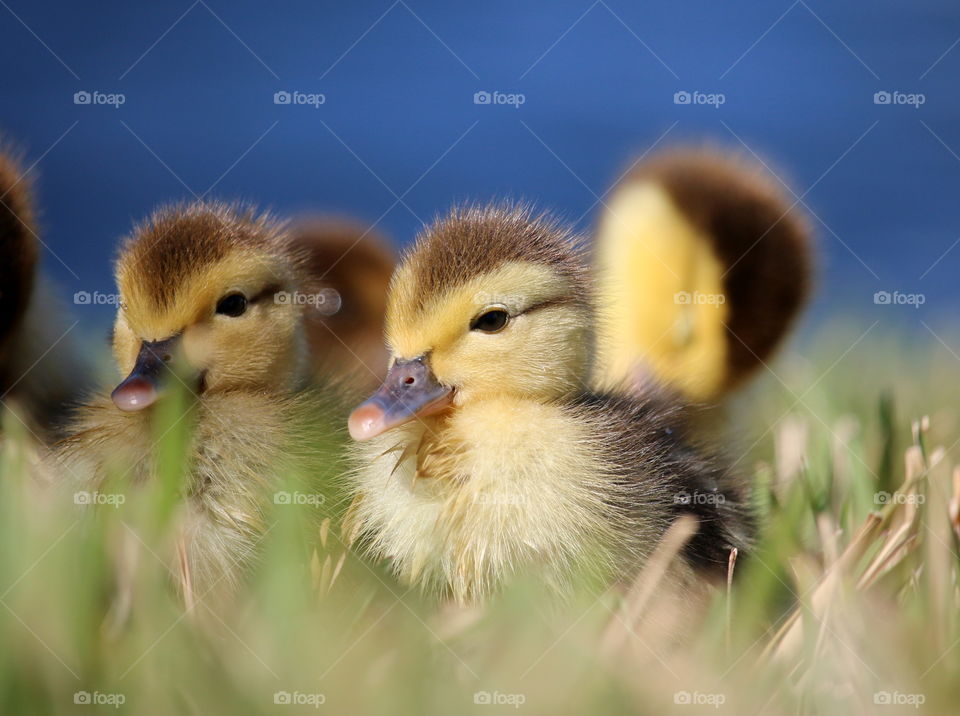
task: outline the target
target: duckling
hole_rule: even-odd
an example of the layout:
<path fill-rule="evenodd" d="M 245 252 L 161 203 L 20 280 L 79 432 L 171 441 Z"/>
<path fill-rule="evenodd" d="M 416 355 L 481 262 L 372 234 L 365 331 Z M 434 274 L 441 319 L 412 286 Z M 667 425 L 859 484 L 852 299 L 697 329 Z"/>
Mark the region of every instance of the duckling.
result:
<path fill-rule="evenodd" d="M 485 600 L 514 574 L 535 569 L 550 587 L 566 592 L 573 572 L 588 571 L 612 580 L 629 577 L 642 564 L 673 521 L 687 512 L 699 518 L 699 532 L 687 546 L 683 557 L 691 572 L 716 575 L 724 570 L 730 548 L 746 549 L 752 530 L 745 485 L 724 470 L 720 459 L 691 440 L 680 404 L 666 396 L 605 395 L 588 389 L 595 330 L 595 306 L 588 270 L 571 232 L 552 218 L 515 203 L 456 209 L 423 232 L 401 263 L 391 282 L 386 323 L 391 366 L 381 388 L 351 413 L 348 430 L 356 442 L 357 467 L 351 481 L 354 498 L 344 524 L 345 535 L 373 557 L 387 560 L 400 579 L 464 604 Z"/>
<path fill-rule="evenodd" d="M 813 272 L 811 242 L 806 222 L 760 164 L 715 150 L 671 150 L 636 167 L 615 190 L 599 223 L 595 252 L 602 326 L 594 381 L 599 387 L 644 381 L 648 376 L 671 385 L 693 401 L 715 401 L 744 383 L 768 359 L 786 335 L 808 297 Z"/>
<path fill-rule="evenodd" d="M 114 323 L 113 350 L 122 380 L 110 394 L 97 397 L 82 409 L 68 438 L 59 445 L 58 459 L 66 471 L 91 489 L 117 474 L 134 483 L 156 478 L 159 467 L 151 429 L 152 408 L 175 379 L 185 381 L 196 398 L 191 414 L 195 425 L 186 462 L 186 502 L 181 537 L 187 568 L 182 572 L 183 586 L 201 594 L 221 582 L 233 588 L 256 555 L 256 545 L 265 532 L 271 495 L 290 472 L 322 479 L 335 461 L 309 437 L 335 405 L 328 393 L 312 386 L 300 303 L 278 298 L 302 289 L 307 260 L 293 245 L 283 226 L 267 215 L 219 203 L 198 203 L 162 208 L 137 227 L 123 245 L 115 269 L 121 303 Z M 170 369 L 179 363 L 184 377 L 174 378 Z"/>
<path fill-rule="evenodd" d="M 361 392 L 369 392 L 384 378 L 387 356 L 382 337 L 388 283 L 395 267 L 395 258 L 389 241 L 379 233 L 353 220 L 340 218 L 316 218 L 300 221 L 292 228 L 293 242 L 307 254 L 309 275 L 304 312 L 307 339 L 316 372 L 326 380 L 333 374 L 343 383 Z"/>
<path fill-rule="evenodd" d="M 13 409 L 32 434 L 42 442 L 53 441 L 61 428 L 66 407 L 87 387 L 89 370 L 84 356 L 78 349 L 63 318 L 65 312 L 51 285 L 38 275 L 39 249 L 32 183 L 22 170 L 17 152 L 0 148 L 0 401 Z"/>

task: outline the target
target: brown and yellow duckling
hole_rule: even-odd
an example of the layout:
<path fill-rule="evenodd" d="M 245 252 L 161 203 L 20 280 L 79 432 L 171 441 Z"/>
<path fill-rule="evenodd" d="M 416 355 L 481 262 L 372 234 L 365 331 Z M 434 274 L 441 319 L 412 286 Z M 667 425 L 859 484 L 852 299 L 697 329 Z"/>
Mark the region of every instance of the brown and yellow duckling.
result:
<path fill-rule="evenodd" d="M 220 582 L 233 584 L 256 555 L 256 546 L 266 530 L 271 497 L 289 473 L 319 478 L 333 469 L 332 453 L 317 449 L 316 424 L 329 416 L 335 405 L 329 396 L 309 386 L 311 370 L 303 328 L 302 303 L 279 298 L 299 291 L 305 280 L 307 258 L 294 246 L 284 228 L 268 216 L 216 203 L 199 203 L 160 209 L 123 244 L 116 268 L 120 302 L 114 327 L 113 350 L 123 380 L 110 392 L 82 408 L 69 438 L 61 443 L 58 458 L 68 471 L 90 489 L 117 475 L 134 483 L 155 478 L 158 468 L 152 417 L 164 390 L 180 379 L 196 399 L 189 414 L 194 426 L 186 462 L 186 500 L 181 533 L 185 564 L 183 583 L 202 593 Z"/>
<path fill-rule="evenodd" d="M 690 570 L 722 574 L 731 548 L 745 549 L 752 533 L 744 483 L 724 471 L 719 461 L 689 440 L 678 405 L 650 394 L 642 398 L 597 394 L 588 388 L 596 323 L 594 302 L 587 269 L 570 233 L 550 218 L 513 205 L 458 209 L 423 232 L 392 278 L 385 332 L 392 359 L 384 386 L 350 415 L 350 433 L 359 442 L 352 503 L 344 530 L 374 556 L 388 561 L 399 577 L 462 603 L 485 599 L 513 575 L 537 569 L 545 581 L 563 591 L 572 571 L 586 569 L 612 580 L 632 576 L 678 516 L 689 512 L 699 518 L 699 531 L 683 553 Z"/>
<path fill-rule="evenodd" d="M 786 336 L 809 295 L 813 268 L 811 241 L 805 220 L 767 171 L 757 163 L 716 150 L 672 150 L 639 165 L 615 189 L 602 216 L 596 239 L 597 285 L 602 324 L 595 381 L 600 385 L 617 385 L 628 381 L 643 382 L 649 377 L 672 386 L 694 401 L 715 400 L 737 387 L 765 363 Z"/>
<path fill-rule="evenodd" d="M 341 381 L 363 392 L 371 390 L 383 380 L 387 357 L 383 342 L 383 329 L 387 291 L 396 261 L 389 241 L 379 233 L 354 220 L 329 217 L 300 220 L 291 230 L 294 242 L 307 256 L 308 281 L 304 311 L 307 339 L 315 370 L 325 381 L 333 374 Z"/>

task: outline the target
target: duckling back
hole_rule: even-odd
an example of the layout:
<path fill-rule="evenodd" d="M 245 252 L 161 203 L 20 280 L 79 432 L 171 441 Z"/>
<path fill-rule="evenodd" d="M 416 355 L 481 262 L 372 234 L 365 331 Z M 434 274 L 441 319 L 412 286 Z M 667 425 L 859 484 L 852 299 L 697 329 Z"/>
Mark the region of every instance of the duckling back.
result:
<path fill-rule="evenodd" d="M 715 400 L 741 384 L 767 360 L 788 332 L 809 294 L 812 270 L 810 239 L 805 222 L 761 166 L 717 151 L 671 151 L 639 165 L 616 187 L 600 222 L 596 239 L 596 261 L 603 326 L 595 384 L 610 387 L 652 379 L 671 385 L 692 400 Z"/>

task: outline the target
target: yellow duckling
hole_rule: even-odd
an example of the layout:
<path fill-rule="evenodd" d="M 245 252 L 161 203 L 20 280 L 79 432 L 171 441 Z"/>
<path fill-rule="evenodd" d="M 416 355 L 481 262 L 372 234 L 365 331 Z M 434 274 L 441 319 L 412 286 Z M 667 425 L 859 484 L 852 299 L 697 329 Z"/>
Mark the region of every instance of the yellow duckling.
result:
<path fill-rule="evenodd" d="M 184 586 L 204 591 L 219 582 L 234 583 L 255 554 L 257 543 L 267 527 L 265 514 L 282 478 L 292 471 L 318 477 L 331 468 L 330 454 L 316 454 L 310 425 L 331 412 L 331 401 L 308 386 L 309 369 L 300 302 L 288 299 L 305 281 L 305 257 L 295 249 L 283 227 L 268 217 L 214 202 L 162 208 L 136 230 L 122 247 L 116 268 L 120 305 L 114 326 L 113 351 L 123 379 L 112 392 L 82 409 L 70 437 L 60 445 L 59 458 L 71 474 L 94 488 L 117 473 L 134 483 L 156 477 L 157 468 L 150 409 L 173 380 L 183 380 L 197 399 L 190 414 L 195 424 L 187 462 L 187 502 L 182 537 L 185 558 Z M 168 363 L 182 366 L 175 376 Z"/>
<path fill-rule="evenodd" d="M 812 252 L 806 222 L 760 164 L 712 150 L 673 150 L 639 165 L 616 188 L 601 219 L 596 241 L 597 285 L 602 324 L 595 381 L 599 385 L 618 385 L 628 382 L 643 383 L 648 376 L 668 384 L 695 401 L 714 400 L 740 385 L 768 359 L 789 330 L 809 294 L 812 270 Z"/>
<path fill-rule="evenodd" d="M 0 403 L 15 410 L 19 421 L 23 422 L 32 434 L 44 441 L 53 440 L 61 428 L 65 405 L 73 401 L 87 385 L 88 373 L 85 358 L 79 353 L 70 333 L 71 327 L 62 318 L 65 312 L 50 286 L 38 275 L 39 249 L 32 183 L 22 170 L 13 152 L 0 150 Z"/>
<path fill-rule="evenodd" d="M 457 209 L 424 232 L 395 273 L 389 297 L 385 335 L 392 355 L 384 386 L 350 415 L 349 431 L 358 442 L 359 460 L 345 532 L 376 557 L 387 559 L 399 577 L 464 603 L 484 599 L 513 574 L 536 568 L 547 582 L 563 590 L 572 570 L 589 569 L 609 578 L 630 577 L 676 518 L 688 512 L 699 518 L 701 528 L 684 553 L 689 566 L 723 573 L 731 547 L 743 550 L 752 534 L 743 485 L 687 440 L 679 407 L 652 395 L 641 398 L 598 395 L 587 388 L 596 323 L 588 272 L 569 232 L 553 220 L 517 205 Z"/>

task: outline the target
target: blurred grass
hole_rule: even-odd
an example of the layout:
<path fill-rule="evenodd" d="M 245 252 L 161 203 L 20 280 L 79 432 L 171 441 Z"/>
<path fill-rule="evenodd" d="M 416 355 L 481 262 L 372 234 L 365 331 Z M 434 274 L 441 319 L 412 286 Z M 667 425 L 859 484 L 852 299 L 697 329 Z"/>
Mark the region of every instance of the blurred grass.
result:
<path fill-rule="evenodd" d="M 839 328 L 788 354 L 730 408 L 730 419 L 744 436 L 731 449 L 741 470 L 754 477 L 765 526 L 756 554 L 741 560 L 730 596 L 718 589 L 702 622 L 684 599 L 670 604 L 691 625 L 687 637 L 665 642 L 650 635 L 642 619 L 627 622 L 617 590 L 599 594 L 587 583 L 567 603 L 557 604 L 535 583 L 521 580 L 483 610 L 453 610 L 432 604 L 391 579 L 385 570 L 348 556 L 333 580 L 344 551 L 335 525 L 317 527 L 309 505 L 275 505 L 259 565 L 238 599 L 201 595 L 187 612 L 178 601 L 165 560 L 175 546 L 169 530 L 179 502 L 184 431 L 166 431 L 159 447 L 166 467 L 156 484 L 112 487 L 127 497 L 123 505 L 79 510 L 70 490 L 45 488 L 30 478 L 33 452 L 20 424 L 6 416 L 0 465 L 0 714 L 112 713 L 119 709 L 141 713 L 383 713 L 484 713 L 514 708 L 530 713 L 914 713 L 955 713 L 960 693 L 957 537 L 949 521 L 960 424 L 956 357 L 933 339 L 920 345 L 872 334 L 852 345 L 861 331 Z M 617 651 L 603 647 L 601 636 L 622 629 Z"/>

